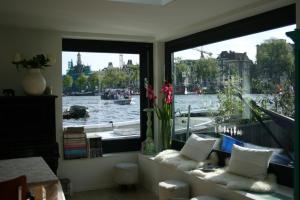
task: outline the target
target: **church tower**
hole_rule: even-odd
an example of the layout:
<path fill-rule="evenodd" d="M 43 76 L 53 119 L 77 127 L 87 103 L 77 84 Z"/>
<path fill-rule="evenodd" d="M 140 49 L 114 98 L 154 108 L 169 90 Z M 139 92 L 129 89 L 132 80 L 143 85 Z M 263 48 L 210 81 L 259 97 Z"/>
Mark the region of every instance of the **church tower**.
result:
<path fill-rule="evenodd" d="M 119 68 L 122 69 L 124 64 L 123 60 L 123 56 L 121 53 L 119 56 Z"/>
<path fill-rule="evenodd" d="M 81 55 L 78 51 L 77 58 L 77 66 L 83 65 L 82 64 Z"/>

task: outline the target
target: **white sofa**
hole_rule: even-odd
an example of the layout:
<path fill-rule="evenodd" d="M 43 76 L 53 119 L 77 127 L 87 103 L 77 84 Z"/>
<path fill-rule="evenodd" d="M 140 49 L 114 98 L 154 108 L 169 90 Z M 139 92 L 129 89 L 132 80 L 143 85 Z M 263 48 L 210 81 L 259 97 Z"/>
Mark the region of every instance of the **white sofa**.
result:
<path fill-rule="evenodd" d="M 158 182 L 168 179 L 176 179 L 188 182 L 190 186 L 191 198 L 200 195 L 205 195 L 214 196 L 224 200 L 253 200 L 264 199 L 264 195 L 259 195 L 251 193 L 241 191 L 237 191 L 229 189 L 224 186 L 204 179 L 193 175 L 188 172 L 156 162 L 153 157 L 139 154 L 139 158 L 140 181 L 143 186 L 147 189 L 158 195 Z M 293 190 L 289 188 L 283 186 L 279 186 L 276 192 L 292 198 Z"/>

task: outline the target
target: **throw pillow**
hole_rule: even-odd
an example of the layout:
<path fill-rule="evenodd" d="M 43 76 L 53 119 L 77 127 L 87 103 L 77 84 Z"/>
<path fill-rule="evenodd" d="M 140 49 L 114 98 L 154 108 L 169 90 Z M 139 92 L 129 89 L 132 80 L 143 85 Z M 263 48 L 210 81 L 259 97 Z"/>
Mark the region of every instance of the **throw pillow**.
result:
<path fill-rule="evenodd" d="M 216 141 L 216 139 L 210 139 L 203 138 L 194 134 L 192 134 L 188 139 L 184 146 L 183 147 L 180 152 L 180 154 L 185 156 L 193 160 L 200 162 L 205 161 L 212 149 Z"/>
<path fill-rule="evenodd" d="M 267 174 L 267 171 L 271 157 L 273 152 L 270 150 L 254 149 L 242 147 L 234 144 L 233 147 L 231 157 L 229 162 L 228 171 L 228 172 L 247 177 L 261 180 L 265 178 Z"/>

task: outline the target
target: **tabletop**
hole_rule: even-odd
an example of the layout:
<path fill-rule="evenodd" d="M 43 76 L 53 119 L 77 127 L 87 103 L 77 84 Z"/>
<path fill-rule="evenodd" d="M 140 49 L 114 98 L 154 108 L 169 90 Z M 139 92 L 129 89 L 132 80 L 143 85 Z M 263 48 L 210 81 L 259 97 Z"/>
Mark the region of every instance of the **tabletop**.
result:
<path fill-rule="evenodd" d="M 58 180 L 57 176 L 54 174 L 42 157 L 30 157 L 26 158 L 22 158 L 12 159 L 0 160 L 0 182 L 14 178 L 22 175 L 26 175 L 28 184 L 40 184 L 52 182 L 57 182 Z"/>

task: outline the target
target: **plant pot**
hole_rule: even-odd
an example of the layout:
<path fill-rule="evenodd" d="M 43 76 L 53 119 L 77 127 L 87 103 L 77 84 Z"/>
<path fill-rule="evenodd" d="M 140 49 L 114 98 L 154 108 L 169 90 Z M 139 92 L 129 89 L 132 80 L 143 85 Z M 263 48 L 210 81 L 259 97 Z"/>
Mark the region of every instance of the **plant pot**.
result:
<path fill-rule="evenodd" d="M 172 126 L 173 122 L 172 119 L 162 119 L 161 122 L 161 134 L 163 150 L 170 149 L 171 147 L 171 140 Z"/>
<path fill-rule="evenodd" d="M 46 86 L 46 81 L 43 75 L 41 74 L 40 69 L 28 69 L 25 74 L 22 81 L 22 84 L 24 92 L 28 95 L 32 95 L 36 96 L 41 95 L 44 93 Z"/>
<path fill-rule="evenodd" d="M 147 125 L 146 138 L 142 143 L 142 153 L 146 155 L 153 155 L 157 152 L 155 150 L 155 146 L 152 136 L 153 138 L 152 123 L 152 113 L 154 110 L 150 108 L 151 109 L 147 108 L 149 109 L 144 109 L 145 112 L 147 112 Z"/>

